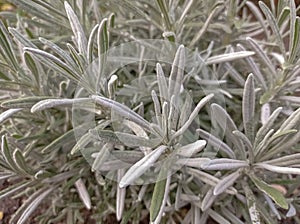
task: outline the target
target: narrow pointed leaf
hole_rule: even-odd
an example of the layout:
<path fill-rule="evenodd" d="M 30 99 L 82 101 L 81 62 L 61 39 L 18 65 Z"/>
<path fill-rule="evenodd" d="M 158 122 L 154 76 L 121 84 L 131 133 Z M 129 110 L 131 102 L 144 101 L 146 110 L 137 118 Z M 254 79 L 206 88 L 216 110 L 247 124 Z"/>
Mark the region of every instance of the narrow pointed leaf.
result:
<path fill-rule="evenodd" d="M 13 159 L 16 165 L 19 169 L 21 171 L 25 174 L 33 175 L 34 173 L 34 172 L 28 165 L 22 153 L 21 153 L 19 149 L 16 149 L 13 154 Z"/>
<path fill-rule="evenodd" d="M 147 130 L 151 130 L 151 127 L 149 122 L 126 106 L 122 104 L 104 97 L 96 95 L 92 95 L 91 98 L 97 103 L 104 107 L 109 108 L 113 113 L 117 113 L 119 115 L 132 121 L 136 123 Z"/>
<path fill-rule="evenodd" d="M 51 99 L 43 100 L 37 103 L 33 106 L 32 105 L 31 112 L 34 113 L 36 113 L 35 112 L 51 108 L 59 106 L 73 106 L 74 103 L 87 102 L 91 100 L 88 98 L 79 98 L 77 99 Z"/>
<path fill-rule="evenodd" d="M 29 217 L 35 210 L 46 197 L 53 191 L 53 187 L 50 187 L 49 189 L 42 191 L 38 191 L 33 194 L 25 203 L 24 201 L 24 205 L 26 205 L 26 208 L 22 213 L 20 217 L 17 222 L 17 224 L 24 224 Z"/>
<path fill-rule="evenodd" d="M 291 129 L 293 129 L 293 128 L 298 126 L 298 127 L 300 126 L 296 125 L 300 123 L 300 108 L 299 108 L 293 112 L 282 124 L 279 129 L 276 133 L 279 132 Z"/>
<path fill-rule="evenodd" d="M 1 141 L 1 151 L 4 158 L 4 159 L 9 166 L 10 166 L 13 171 L 18 173 L 19 171 L 20 173 L 20 170 L 16 164 L 13 158 L 12 153 L 9 148 L 7 140 L 5 135 L 3 135 Z"/>
<path fill-rule="evenodd" d="M 261 69 L 260 69 L 258 64 L 254 61 L 253 57 L 247 57 L 245 59 L 251 68 L 252 70 L 252 72 L 256 81 L 262 86 L 265 91 L 267 90 L 267 85 L 264 77 L 262 73 L 261 74 Z M 253 48 L 256 47 L 255 50 L 258 55 L 258 56 L 262 57 L 264 56 L 263 60 L 268 60 L 268 58 L 267 59 L 264 57 L 268 57 L 266 55 L 259 55 L 261 54 L 259 53 L 264 53 L 262 49 L 261 49 L 257 49 L 260 47 L 255 45 Z M 245 51 L 245 48 L 240 44 L 238 44 L 236 48 L 242 51 Z M 262 51 L 260 52 L 259 50 L 260 50 Z"/>
<path fill-rule="evenodd" d="M 81 54 L 86 55 L 87 53 L 87 41 L 84 30 L 80 23 L 78 18 L 73 10 L 67 1 L 64 2 L 66 12 L 71 26 L 73 32 L 76 40 L 77 41 L 77 45 Z"/>
<path fill-rule="evenodd" d="M 250 177 L 252 181 L 260 190 L 266 194 L 271 198 L 273 199 L 276 204 L 285 209 L 288 209 L 288 204 L 286 200 L 282 194 L 281 192 L 274 188 L 269 185 L 262 180 L 257 177 L 254 175 L 250 175 Z"/>
<path fill-rule="evenodd" d="M 210 94 L 208 95 L 202 99 L 200 101 L 195 108 L 184 125 L 172 136 L 172 139 L 174 139 L 179 136 L 182 135 L 191 124 L 196 117 L 197 115 L 198 117 L 199 112 L 205 104 L 207 104 L 214 96 L 214 94 Z"/>
<path fill-rule="evenodd" d="M 16 108 L 14 109 L 9 109 L 4 112 L 0 114 L 0 123 L 1 123 L 12 116 L 13 115 L 18 112 L 22 110 L 22 108 Z"/>
<path fill-rule="evenodd" d="M 19 98 L 6 100 L 1 103 L 1 106 L 5 108 L 31 108 L 32 106 L 40 101 L 53 98 L 54 97 L 48 96 L 31 96 L 29 97 L 21 97 Z"/>
<path fill-rule="evenodd" d="M 273 64 L 270 59 L 267 55 L 266 53 L 256 41 L 250 37 L 247 37 L 246 40 L 252 48 L 256 53 L 256 54 L 267 67 L 270 71 L 272 75 L 274 75 L 276 74 L 276 70 Z M 262 80 L 264 80 L 263 76 L 262 75 Z"/>
<path fill-rule="evenodd" d="M 160 146 L 153 151 L 137 162 L 131 167 L 130 168 L 123 177 L 120 182 L 119 185 L 121 188 L 125 187 L 131 184 L 139 177 L 145 173 L 157 160 L 160 156 L 167 148 L 167 146 Z"/>
<path fill-rule="evenodd" d="M 91 208 L 91 199 L 86 187 L 82 179 L 83 178 L 80 178 L 75 182 L 75 186 L 78 192 L 80 198 L 83 203 L 88 210 L 92 209 Z"/>
<path fill-rule="evenodd" d="M 15 194 L 20 193 L 18 192 L 23 191 L 28 187 L 29 187 L 34 183 L 31 181 L 25 180 L 27 181 L 25 181 L 18 183 L 12 185 L 1 190 L 0 193 L 0 200 L 2 200 L 7 197 L 12 195 Z"/>
<path fill-rule="evenodd" d="M 160 97 L 161 99 L 161 103 L 169 99 L 169 95 L 168 90 L 169 88 L 166 79 L 165 75 L 160 64 L 158 63 L 157 62 L 156 67 L 157 78 L 158 84 Z"/>
<path fill-rule="evenodd" d="M 217 197 L 217 196 L 213 194 L 213 190 L 211 187 L 211 190 L 210 188 L 204 197 L 201 203 L 201 210 L 204 211 L 208 210 L 210 208 Z"/>
<path fill-rule="evenodd" d="M 230 222 L 218 213 L 211 209 L 210 208 L 207 212 L 210 216 L 210 217 L 220 224 L 230 224 Z"/>
<path fill-rule="evenodd" d="M 281 52 L 285 59 L 286 57 L 286 52 L 283 41 L 282 36 L 281 36 L 279 28 L 275 18 L 271 11 L 266 4 L 261 1 L 260 0 L 259 5 L 261 9 L 268 21 L 269 25 L 272 30 L 273 33 L 275 37 L 275 39 L 281 51 Z"/>
<path fill-rule="evenodd" d="M 213 159 L 206 163 L 201 166 L 202 169 L 207 170 L 228 170 L 241 168 L 246 167 L 250 166 L 249 165 L 246 161 L 231 159 L 221 158 L 219 159 Z"/>
<path fill-rule="evenodd" d="M 219 182 L 215 187 L 213 191 L 214 196 L 215 195 L 218 195 L 224 192 L 228 187 L 232 186 L 235 182 L 241 175 L 241 173 L 239 169 L 231 174 L 225 177 L 221 180 Z"/>
<path fill-rule="evenodd" d="M 243 158 L 246 158 L 246 154 L 244 146 L 240 140 L 236 138 L 233 134 L 233 130 L 234 131 L 238 130 L 237 127 L 232 119 L 225 109 L 220 106 L 220 105 L 213 103 L 211 106 L 212 112 L 212 116 L 221 127 L 225 133 L 228 138 L 227 140 L 231 141 L 234 145 L 234 146 L 240 150 L 239 153 Z"/>
<path fill-rule="evenodd" d="M 166 202 L 167 197 L 169 193 L 169 187 L 171 178 L 170 175 L 168 177 L 169 168 L 169 164 L 165 164 L 169 162 L 168 160 L 167 162 L 163 164 L 157 179 L 158 181 L 156 182 L 152 196 L 150 207 L 150 220 L 151 222 L 160 223 L 160 219 Z"/>
<path fill-rule="evenodd" d="M 19 66 L 14 52 L 12 46 L 12 44 L 10 36 L 7 30 L 2 21 L 1 19 L 0 21 L 0 41 L 1 45 L 0 48 L 3 49 L 4 54 L 2 56 L 5 58 L 7 58 L 7 62 L 11 64 L 13 66 L 15 70 L 18 70 Z"/>
<path fill-rule="evenodd" d="M 242 106 L 243 122 L 245 131 L 247 136 L 253 136 L 254 134 L 254 130 L 251 130 L 253 126 L 254 125 L 250 125 L 250 123 L 254 122 L 255 104 L 255 90 L 253 76 L 251 73 L 246 80 L 243 95 L 243 101 Z"/>
<path fill-rule="evenodd" d="M 235 159 L 235 154 L 231 148 L 229 146 L 219 139 L 211 134 L 201 129 L 197 129 L 198 134 L 199 132 L 200 137 L 206 140 L 208 145 L 213 145 L 211 146 L 215 147 L 228 155 L 231 159 Z"/>
<path fill-rule="evenodd" d="M 118 221 L 120 221 L 122 218 L 123 213 L 125 205 L 126 188 L 120 188 L 118 185 L 117 187 L 116 208 L 116 216 Z M 120 182 L 122 177 L 124 174 L 124 170 L 122 169 L 120 170 L 118 170 L 118 182 Z"/>
<path fill-rule="evenodd" d="M 206 60 L 206 64 L 208 65 L 213 64 L 218 64 L 224 62 L 232 61 L 235 60 L 240 59 L 254 55 L 255 53 L 251 51 L 241 51 L 239 52 L 234 52 L 220 55 L 214 56 L 211 57 Z"/>
<path fill-rule="evenodd" d="M 41 62 L 46 64 L 52 69 L 59 72 L 65 76 L 65 77 L 77 82 L 81 80 L 81 78 L 74 70 L 74 69 L 64 62 L 55 56 L 49 53 L 35 48 L 31 48 L 25 47 L 23 51 L 28 52 L 32 54 L 41 61 Z"/>
<path fill-rule="evenodd" d="M 256 147 L 262 140 L 268 132 L 269 132 L 275 121 L 281 112 L 283 108 L 281 107 L 280 107 L 273 111 L 273 112 L 267 120 L 265 124 L 259 129 L 256 135 L 255 140 L 254 146 L 256 149 Z"/>
<path fill-rule="evenodd" d="M 273 172 L 287 174 L 291 174 L 300 175 L 300 168 L 287 167 L 271 165 L 271 164 L 262 163 L 258 163 L 254 165 L 256 166 Z"/>
<path fill-rule="evenodd" d="M 92 171 L 97 171 L 101 170 L 101 167 L 108 158 L 110 154 L 110 151 L 113 149 L 113 145 L 110 143 L 106 143 L 100 150 L 95 159 L 92 165 Z"/>
<path fill-rule="evenodd" d="M 196 178 L 205 183 L 213 187 L 215 187 L 221 180 L 214 176 L 208 173 L 201 171 L 197 169 L 189 168 L 187 168 L 188 173 L 192 174 Z M 235 195 L 237 194 L 237 190 L 236 189 L 232 187 L 227 187 L 229 188 L 225 189 L 225 192 L 229 194 Z"/>
<path fill-rule="evenodd" d="M 175 55 L 174 62 L 173 62 L 169 80 L 169 97 L 173 95 L 175 95 L 179 94 L 182 83 L 184 71 L 185 61 L 185 50 L 183 45 L 180 45 Z"/>
<path fill-rule="evenodd" d="M 99 26 L 99 24 L 96 24 L 92 30 L 89 37 L 87 47 L 87 60 L 90 64 L 93 60 L 93 54 L 94 46 L 94 42 Z"/>
<path fill-rule="evenodd" d="M 149 139 L 126 133 L 118 132 L 114 132 L 119 141 L 125 145 L 131 147 L 136 147 L 138 146 L 143 147 L 147 147 L 152 148 L 157 147 L 160 142 L 161 144 L 162 139 L 158 138 L 153 139 Z"/>
<path fill-rule="evenodd" d="M 262 105 L 261 110 L 261 122 L 264 126 L 266 124 L 270 116 L 270 104 L 268 103 L 266 103 Z"/>
<path fill-rule="evenodd" d="M 181 147 L 178 150 L 177 148 L 176 154 L 185 157 L 190 157 L 201 151 L 206 145 L 206 141 L 204 140 L 199 140 L 195 142 Z"/>

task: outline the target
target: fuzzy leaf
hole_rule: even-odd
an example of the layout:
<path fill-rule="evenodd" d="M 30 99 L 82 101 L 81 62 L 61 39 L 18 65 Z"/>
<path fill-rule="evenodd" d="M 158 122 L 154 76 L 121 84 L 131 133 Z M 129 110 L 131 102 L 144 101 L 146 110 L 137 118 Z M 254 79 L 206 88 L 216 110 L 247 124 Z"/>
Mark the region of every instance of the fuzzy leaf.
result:
<path fill-rule="evenodd" d="M 290 166 L 296 164 L 298 164 L 300 160 L 300 153 L 296 153 L 294 154 L 288 155 L 280 157 L 275 159 L 264 161 L 264 163 L 265 163 L 278 166 Z"/>
<path fill-rule="evenodd" d="M 287 213 L 286 212 L 286 217 L 292 217 L 296 215 L 297 213 L 296 209 L 290 202 L 289 207 L 289 209 Z"/>
<path fill-rule="evenodd" d="M 286 57 L 286 53 L 282 37 L 280 33 L 280 31 L 278 25 L 274 16 L 271 11 L 264 2 L 260 1 L 259 4 L 259 5 L 261 9 L 268 21 L 269 25 L 272 30 L 273 34 L 275 35 L 275 39 L 281 51 L 281 52 L 285 59 Z"/>
<path fill-rule="evenodd" d="M 91 201 L 90 196 L 84 183 L 82 179 L 83 178 L 79 178 L 75 183 L 75 186 L 79 194 L 79 196 L 81 200 L 87 209 L 90 210 L 91 208 Z"/>
<path fill-rule="evenodd" d="M 229 146 L 219 139 L 211 134 L 201 129 L 197 129 L 198 134 L 199 132 L 200 137 L 206 140 L 208 145 L 213 145 L 211 146 L 215 147 L 228 155 L 231 159 L 235 159 L 236 158 L 235 154 L 231 148 Z"/>
<path fill-rule="evenodd" d="M 208 28 L 209 25 L 211 24 L 212 20 L 217 13 L 220 8 L 221 8 L 220 3 L 216 3 L 214 7 L 210 13 L 202 27 L 199 31 L 193 38 L 190 42 L 189 47 L 193 47 L 202 36 Z"/>
<path fill-rule="evenodd" d="M 230 224 L 230 222 L 221 215 L 213 210 L 211 209 L 210 208 L 207 212 L 210 216 L 210 217 L 220 224 Z"/>
<path fill-rule="evenodd" d="M 262 180 L 257 177 L 254 175 L 250 175 L 250 177 L 252 181 L 258 188 L 260 190 L 266 194 L 271 198 L 273 199 L 276 204 L 285 209 L 288 209 L 288 204 L 286 200 L 282 194 L 281 192 L 274 188 L 269 185 Z"/>
<path fill-rule="evenodd" d="M 137 162 L 132 166 L 130 168 L 126 173 L 121 180 L 119 184 L 120 188 L 126 187 L 127 186 L 134 182 L 135 178 L 136 179 L 145 173 L 157 160 L 160 156 L 167 148 L 167 146 L 160 146 L 154 150 L 143 158 Z"/>
<path fill-rule="evenodd" d="M 247 162 L 246 161 L 231 159 L 223 158 L 219 158 L 221 159 L 213 159 L 208 162 L 203 164 L 201 167 L 202 169 L 207 170 L 229 170 L 234 169 L 241 168 L 249 166 Z"/>
<path fill-rule="evenodd" d="M 271 165 L 271 164 L 262 163 L 258 163 L 254 165 L 256 166 L 273 172 L 287 174 L 291 174 L 300 175 L 300 168 L 287 167 Z"/>
<path fill-rule="evenodd" d="M 51 54 L 41 50 L 34 48 L 30 48 L 26 47 L 25 46 L 24 51 L 27 52 L 31 53 L 43 63 L 47 64 L 50 68 L 61 73 L 62 74 L 67 78 L 68 78 L 76 82 L 77 82 L 81 81 L 81 77 L 74 71 L 74 69 L 64 62 L 55 56 Z"/>
<path fill-rule="evenodd" d="M 163 20 L 164 18 L 165 25 L 167 30 L 170 31 L 172 30 L 172 26 L 171 21 L 169 17 L 170 13 L 168 12 L 165 0 L 156 0 L 157 3 L 162 14 Z"/>
<path fill-rule="evenodd" d="M 35 16 L 43 21 L 45 21 L 49 24 L 50 24 L 57 29 L 61 29 L 62 28 L 68 30 L 69 28 L 65 23 L 65 17 L 61 12 L 57 15 L 58 10 L 55 10 L 56 13 L 55 16 L 49 13 L 49 7 L 45 8 L 45 4 L 47 4 L 45 1 L 44 4 L 34 2 L 33 1 L 29 2 L 26 0 L 10 0 L 10 3 L 12 3 L 25 11 L 27 12 L 25 13 L 31 14 Z M 53 7 L 51 7 L 52 9 L 51 11 L 53 12 Z"/>
<path fill-rule="evenodd" d="M 160 64 L 158 63 L 157 62 L 156 67 L 157 79 L 158 83 L 160 98 L 161 98 L 161 102 L 163 102 L 169 99 L 169 94 L 168 90 L 169 88 L 166 79 L 165 75 Z"/>
<path fill-rule="evenodd" d="M 254 149 L 259 144 L 268 132 L 269 132 L 275 121 L 281 112 L 283 108 L 281 107 L 280 107 L 273 111 L 273 112 L 267 120 L 265 124 L 263 124 L 263 125 L 258 131 L 255 138 Z"/>
<path fill-rule="evenodd" d="M 8 144 L 6 137 L 6 136 L 3 135 L 1 141 L 1 152 L 3 157 L 6 162 L 11 168 L 14 172 L 20 172 L 20 170 L 17 165 L 16 165 L 12 155 L 11 149 L 10 151 Z"/>
<path fill-rule="evenodd" d="M 261 60 L 267 67 L 270 71 L 272 75 L 274 75 L 276 74 L 276 70 L 273 64 L 269 58 L 266 53 L 259 45 L 255 40 L 250 37 L 247 37 L 246 40 L 252 48 L 256 53 L 257 55 Z M 263 75 L 260 79 L 264 80 Z"/>
<path fill-rule="evenodd" d="M 282 124 L 276 133 L 283 131 L 284 131 L 288 130 L 293 129 L 293 128 L 298 126 L 298 127 L 300 126 L 296 125 L 300 123 L 300 108 L 299 108 L 293 112 Z"/>
<path fill-rule="evenodd" d="M 118 132 L 114 132 L 119 141 L 125 145 L 131 147 L 138 147 L 136 146 L 145 147 L 154 148 L 158 146 L 161 143 L 162 139 L 158 138 L 153 139 L 149 139 L 126 133 Z"/>
<path fill-rule="evenodd" d="M 96 24 L 92 30 L 89 37 L 87 47 L 87 59 L 88 63 L 92 63 L 93 59 L 94 42 L 99 26 L 99 24 Z"/>
<path fill-rule="evenodd" d="M 211 190 L 210 188 L 204 197 L 201 203 L 201 210 L 204 211 L 208 210 L 210 208 L 217 197 L 217 196 L 213 194 L 213 190 L 211 187 Z"/>
<path fill-rule="evenodd" d="M 188 173 L 192 174 L 192 175 L 200 181 L 201 181 L 213 187 L 215 187 L 221 180 L 214 176 L 208 173 L 201 171 L 197 169 L 189 168 L 187 168 Z M 236 189 L 232 187 L 227 187 L 229 188 L 225 189 L 225 192 L 229 194 L 235 195 L 237 194 L 237 190 Z"/>
<path fill-rule="evenodd" d="M 262 105 L 261 110 L 261 120 L 260 118 L 262 125 L 265 125 L 267 122 L 270 116 L 270 104 L 268 103 L 266 103 Z"/>
<path fill-rule="evenodd" d="M 179 136 L 182 135 L 191 124 L 198 114 L 199 112 L 205 104 L 207 104 L 214 96 L 214 94 L 210 94 L 203 98 L 202 98 L 193 111 L 190 115 L 188 119 L 184 125 L 178 130 L 177 131 L 177 132 L 173 134 L 172 139 L 174 139 Z"/>
<path fill-rule="evenodd" d="M 91 98 L 97 103 L 104 107 L 109 108 L 113 114 L 114 113 L 115 113 L 136 123 L 147 130 L 151 130 L 151 126 L 149 122 L 126 106 L 122 104 L 104 97 L 96 95 L 92 95 Z"/>
<path fill-rule="evenodd" d="M 215 187 L 213 191 L 214 196 L 215 195 L 218 195 L 224 192 L 228 187 L 232 186 L 237 179 L 241 176 L 241 173 L 239 169 L 231 174 L 225 177 L 221 180 L 218 183 Z"/>
<path fill-rule="evenodd" d="M 48 188 L 50 189 L 44 189 L 40 191 L 37 191 L 26 200 L 22 206 L 22 207 L 18 208 L 20 209 L 24 208 L 24 210 L 21 215 L 17 222 L 17 224 L 22 224 L 26 222 L 26 221 L 29 217 L 35 210 L 44 199 L 53 191 L 53 187 Z M 12 219 L 11 222 L 12 223 L 13 223 Z"/>
<path fill-rule="evenodd" d="M 22 108 L 17 108 L 15 109 L 9 109 L 4 112 L 0 114 L 0 123 L 1 123 L 12 116 L 13 115 L 18 112 L 22 110 Z"/>
<path fill-rule="evenodd" d="M 199 140 L 195 142 L 187 145 L 185 145 L 181 147 L 176 150 L 176 154 L 185 157 L 190 157 L 201 151 L 206 145 L 206 141 L 204 140 Z"/>
<path fill-rule="evenodd" d="M 120 188 L 118 185 L 117 189 L 116 206 L 116 216 L 118 221 L 120 221 L 122 219 L 122 215 L 124 210 L 125 204 L 126 188 Z M 124 171 L 125 170 L 122 169 L 118 170 L 118 179 L 117 177 L 118 182 L 120 182 L 123 175 L 124 175 Z"/>
<path fill-rule="evenodd" d="M 9 27 L 8 29 L 10 33 L 14 36 L 14 38 L 18 40 L 18 42 L 24 46 L 24 47 L 37 48 L 36 45 L 35 45 L 29 40 L 20 33 L 17 29 Z"/>
<path fill-rule="evenodd" d="M 223 54 L 221 55 L 213 56 L 207 59 L 206 62 L 207 65 L 214 64 L 219 64 L 221 63 L 235 60 L 240 59 L 254 55 L 255 53 L 251 51 L 242 51 L 238 52 L 235 52 Z"/>
<path fill-rule="evenodd" d="M 232 119 L 225 109 L 220 106 L 220 105 L 213 103 L 211 106 L 212 114 L 212 118 L 216 120 L 216 121 L 221 127 L 225 133 L 228 138 L 227 140 L 231 141 L 234 145 L 234 146 L 240 150 L 239 153 L 242 157 L 242 158 L 246 158 L 246 154 L 244 146 L 240 140 L 236 138 L 233 134 L 233 130 L 234 131 L 238 130 L 237 127 Z"/>
<path fill-rule="evenodd" d="M 33 175 L 34 173 L 34 172 L 28 165 L 23 155 L 20 151 L 19 149 L 16 149 L 13 154 L 13 159 L 15 163 L 15 164 L 18 168 L 21 171 L 25 174 Z"/>
<path fill-rule="evenodd" d="M 16 193 L 20 193 L 18 192 L 23 191 L 28 187 L 34 184 L 32 183 L 34 182 L 30 181 L 27 180 L 22 182 L 16 183 L 14 184 L 1 190 L 0 193 L 0 200 L 4 200 L 3 199 Z"/>
<path fill-rule="evenodd" d="M 48 96 L 31 96 L 29 97 L 21 97 L 19 98 L 6 100 L 1 103 L 1 106 L 5 108 L 31 108 L 32 106 L 40 101 L 48 99 L 54 97 Z"/>
<path fill-rule="evenodd" d="M 185 49 L 183 45 L 180 45 L 175 55 L 174 62 L 173 60 L 172 68 L 170 74 L 169 83 L 168 88 L 169 86 L 169 90 L 168 94 L 170 98 L 173 95 L 177 95 L 179 94 L 182 83 L 184 71 L 185 61 Z"/>
<path fill-rule="evenodd" d="M 92 171 L 98 171 L 102 168 L 101 167 L 108 158 L 112 149 L 113 149 L 113 145 L 111 143 L 107 143 L 103 145 L 103 146 L 100 150 L 95 159 L 92 165 Z"/>
<path fill-rule="evenodd" d="M 161 108 L 160 103 L 156 94 L 155 90 L 152 90 L 151 93 L 152 99 L 154 106 L 154 108 L 156 119 L 157 124 L 161 127 L 162 123 L 161 125 L 161 119 L 162 115 L 161 112 Z"/>
<path fill-rule="evenodd" d="M 261 86 L 262 84 L 263 89 L 266 90 L 267 90 L 267 85 L 263 75 L 262 75 L 261 71 L 259 67 L 252 57 L 245 58 L 245 59 L 251 68 L 255 79 Z M 245 48 L 240 44 L 238 44 L 236 48 L 242 51 L 245 51 Z M 261 53 L 257 51 L 260 49 L 255 49 L 257 53 Z M 244 86 L 246 85 L 241 85 Z M 259 47 L 258 45 L 257 47 Z"/>
<path fill-rule="evenodd" d="M 43 110 L 59 106 L 73 106 L 74 102 L 75 103 L 87 102 L 91 100 L 88 98 L 78 98 L 76 99 L 49 99 L 43 100 L 37 103 L 32 106 L 31 111 L 33 113 Z"/>
<path fill-rule="evenodd" d="M 289 54 L 289 61 L 290 63 L 294 63 L 294 61 L 297 55 L 297 53 L 299 49 L 299 45 L 300 41 L 299 32 L 300 26 L 299 28 L 299 23 L 300 21 L 298 16 L 297 18 L 297 13 L 295 3 L 294 1 L 289 1 L 290 14 L 290 27 Z"/>
<path fill-rule="evenodd" d="M 166 201 L 167 197 L 169 193 L 169 186 L 171 178 L 168 174 L 169 170 L 169 161 L 166 161 L 162 166 L 157 179 L 152 196 L 150 207 L 150 221 L 156 223 L 160 223 L 160 221 L 162 214 Z"/>
<path fill-rule="evenodd" d="M 284 101 L 286 101 L 300 105 L 300 97 L 298 96 L 281 96 L 278 98 Z"/>
<path fill-rule="evenodd" d="M 255 90 L 253 76 L 251 73 L 246 80 L 244 89 L 243 96 L 242 111 L 244 128 L 247 136 L 248 136 L 248 138 L 252 136 L 254 135 L 254 130 L 252 130 L 253 125 L 249 125 L 252 123 L 253 123 L 255 110 Z M 252 139 L 250 138 L 250 142 Z"/>
<path fill-rule="evenodd" d="M 19 66 L 16 57 L 16 55 L 13 50 L 12 45 L 11 39 L 9 34 L 7 30 L 2 21 L 1 19 L 0 22 L 0 48 L 1 48 L 3 52 L 2 56 L 6 59 L 7 63 L 11 64 L 14 68 L 16 70 L 18 70 Z"/>
<path fill-rule="evenodd" d="M 80 150 L 84 148 L 93 138 L 88 132 L 87 134 L 83 135 L 77 142 L 76 144 L 72 149 L 70 153 L 72 154 L 70 155 L 72 155 L 76 153 Z"/>
<path fill-rule="evenodd" d="M 260 24 L 264 31 L 267 37 L 268 40 L 269 38 L 269 34 L 268 30 L 266 26 L 266 24 L 261 11 L 255 4 L 254 2 L 248 1 L 247 0 L 246 4 L 249 8 Z"/>
<path fill-rule="evenodd" d="M 66 12 L 71 26 L 73 32 L 75 37 L 75 39 L 77 42 L 77 46 L 81 54 L 86 55 L 87 53 L 87 41 L 84 30 L 80 23 L 78 18 L 73 10 L 67 1 L 64 2 Z"/>
<path fill-rule="evenodd" d="M 108 130 L 103 130 L 100 128 L 99 128 L 95 127 L 97 128 L 91 129 L 89 131 L 90 136 L 100 141 L 109 143 L 116 144 L 120 145 L 123 144 L 121 140 L 118 137 L 115 132 Z"/>
<path fill-rule="evenodd" d="M 66 62 L 67 62 L 67 64 L 71 65 L 75 68 L 77 67 L 76 65 L 68 53 L 61 48 L 59 46 L 52 42 L 44 38 L 40 37 L 39 39 L 42 43 L 48 47 L 54 52 L 58 55 Z"/>

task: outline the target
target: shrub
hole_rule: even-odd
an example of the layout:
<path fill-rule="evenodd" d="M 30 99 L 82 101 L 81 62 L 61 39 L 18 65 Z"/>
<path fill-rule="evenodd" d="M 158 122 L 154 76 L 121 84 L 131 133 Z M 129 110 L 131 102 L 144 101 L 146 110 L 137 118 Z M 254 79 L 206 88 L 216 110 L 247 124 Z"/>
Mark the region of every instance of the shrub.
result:
<path fill-rule="evenodd" d="M 217 223 L 276 223 L 288 219 L 298 224 L 300 158 L 299 147 L 300 105 L 299 86 L 300 63 L 299 10 L 293 1 L 270 1 L 269 7 L 262 1 L 257 5 L 249 1 L 226 0 L 220 1 L 115 1 L 99 1 L 9 0 L 14 6 L 11 11 L 1 11 L 0 34 L 0 52 L 1 124 L 0 180 L 8 181 L 10 186 L 0 191 L 0 199 L 11 197 L 24 199 L 22 204 L 10 218 L 10 223 L 25 223 L 29 219 L 35 223 L 108 223 L 113 214 L 120 223 L 136 223 L 143 221 L 154 223 L 207 223 L 212 220 Z"/>

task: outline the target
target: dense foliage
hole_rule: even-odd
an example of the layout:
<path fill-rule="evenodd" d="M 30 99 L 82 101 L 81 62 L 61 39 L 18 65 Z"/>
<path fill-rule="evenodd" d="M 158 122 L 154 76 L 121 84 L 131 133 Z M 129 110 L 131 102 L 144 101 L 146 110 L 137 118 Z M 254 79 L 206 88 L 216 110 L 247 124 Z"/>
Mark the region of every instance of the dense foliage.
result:
<path fill-rule="evenodd" d="M 224 0 L 220 1 L 188 0 L 157 0 L 149 1 L 137 0 L 9 0 L 12 7 L 0 12 L 0 55 L 1 127 L 0 182 L 6 180 L 11 186 L 0 191 L 0 199 L 18 197 L 24 198 L 23 204 L 10 218 L 10 223 L 24 223 L 34 215 L 34 223 L 84 223 L 88 213 L 89 222 L 107 223 L 113 214 L 120 223 L 138 223 L 145 220 L 154 223 L 206 223 L 210 220 L 221 224 L 264 223 L 274 224 L 289 219 L 293 223 L 300 223 L 297 213 L 300 209 L 300 130 L 300 28 L 299 9 L 292 0 L 265 1 L 255 5 L 252 1 Z M 36 212 L 39 207 L 42 212 Z"/>

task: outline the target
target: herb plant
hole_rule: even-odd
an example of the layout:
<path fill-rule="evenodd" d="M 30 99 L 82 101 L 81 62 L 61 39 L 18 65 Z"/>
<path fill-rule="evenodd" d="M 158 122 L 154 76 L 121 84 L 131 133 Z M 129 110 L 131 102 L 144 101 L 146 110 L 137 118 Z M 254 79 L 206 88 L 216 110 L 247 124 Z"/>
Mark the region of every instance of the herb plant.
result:
<path fill-rule="evenodd" d="M 9 0 L 13 10 L 0 12 L 0 56 L 1 126 L 0 181 L 9 181 L 10 187 L 0 190 L 0 200 L 7 198 L 23 198 L 23 203 L 9 219 L 9 223 L 27 223 L 29 219 L 37 223 L 107 223 L 115 216 L 114 222 L 137 223 L 144 221 L 152 223 L 263 223 L 300 222 L 297 212 L 300 208 L 299 176 L 300 172 L 300 87 L 300 29 L 299 8 L 294 1 L 283 0 L 254 3 L 250 1 L 225 0 L 199 1 L 159 0 L 151 1 L 107 0 L 69 1 L 39 0 Z"/>

